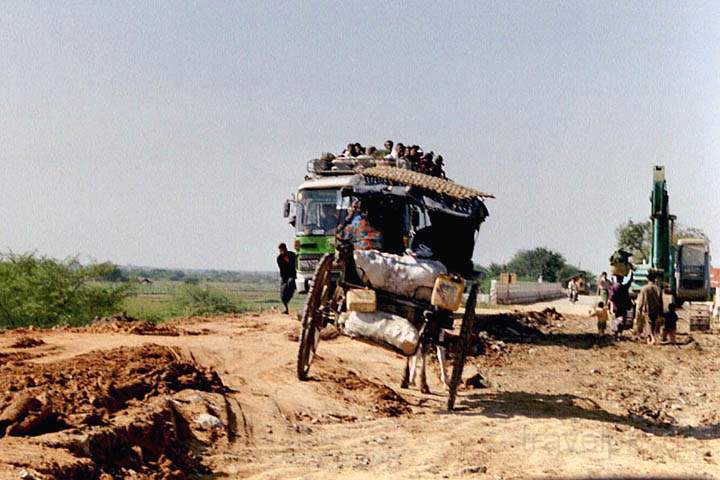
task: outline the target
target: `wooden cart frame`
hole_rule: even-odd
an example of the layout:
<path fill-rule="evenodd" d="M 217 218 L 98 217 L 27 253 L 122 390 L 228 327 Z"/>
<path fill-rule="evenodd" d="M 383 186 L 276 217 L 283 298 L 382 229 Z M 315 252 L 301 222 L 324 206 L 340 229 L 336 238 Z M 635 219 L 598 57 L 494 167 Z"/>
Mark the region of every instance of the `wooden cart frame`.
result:
<path fill-rule="evenodd" d="M 345 302 L 347 290 L 368 287 L 357 283 L 351 245 L 339 241 L 334 254 L 326 254 L 318 264 L 302 315 L 297 362 L 297 375 L 300 380 L 306 380 L 319 343 L 321 330 L 330 325 L 339 326 L 337 320 L 346 307 Z M 492 196 L 450 182 L 414 172 L 385 167 L 378 167 L 362 173 L 366 180 L 362 186 L 351 187 L 347 195 L 352 196 L 369 192 L 381 194 L 405 195 L 416 205 L 426 209 L 426 203 L 431 203 L 433 208 L 446 210 L 456 215 L 463 215 L 476 230 L 488 214 L 482 199 Z M 442 345 L 440 331 L 453 327 L 454 312 L 439 308 L 430 303 L 380 290 L 375 290 L 379 310 L 400 310 L 406 313 L 404 317 L 413 324 L 420 334 L 419 345 Z M 447 406 L 450 411 L 454 408 L 457 393 L 471 341 L 475 320 L 475 310 L 479 288 L 475 272 L 463 272 L 468 291 L 455 352 L 455 359 L 450 378 Z M 386 348 L 405 354 L 383 343 L 382 346 Z"/>

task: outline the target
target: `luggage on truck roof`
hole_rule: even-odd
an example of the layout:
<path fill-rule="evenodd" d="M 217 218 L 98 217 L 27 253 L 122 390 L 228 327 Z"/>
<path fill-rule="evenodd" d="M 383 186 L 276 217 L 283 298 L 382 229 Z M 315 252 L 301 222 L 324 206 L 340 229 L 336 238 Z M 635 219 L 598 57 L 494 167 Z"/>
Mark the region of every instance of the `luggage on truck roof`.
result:
<path fill-rule="evenodd" d="M 380 165 L 384 165 L 389 163 L 387 159 L 364 155 L 353 157 L 336 157 L 331 154 L 324 154 L 319 158 L 308 161 L 307 166 L 307 171 L 312 174 L 327 176 L 352 174 L 367 168 L 371 168 Z"/>

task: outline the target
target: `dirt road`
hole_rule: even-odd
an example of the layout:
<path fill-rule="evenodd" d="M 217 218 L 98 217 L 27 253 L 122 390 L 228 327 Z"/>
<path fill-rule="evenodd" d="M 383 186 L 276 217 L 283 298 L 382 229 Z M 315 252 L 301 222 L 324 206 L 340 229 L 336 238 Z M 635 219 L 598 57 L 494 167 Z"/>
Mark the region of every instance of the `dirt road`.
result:
<path fill-rule="evenodd" d="M 187 471 L 206 472 L 202 478 L 604 478 L 611 476 L 710 478 L 720 475 L 720 336 L 709 334 L 680 335 L 683 345 L 651 347 L 627 341 L 613 342 L 593 336 L 593 323 L 584 317 L 486 313 L 480 324 L 497 340 L 467 366 L 465 378 L 479 372 L 490 382 L 489 388 L 461 390 L 458 412 L 444 411 L 445 398 L 433 366 L 429 380 L 433 395 L 398 388 L 404 360 L 396 355 L 341 337 L 322 342 L 308 382 L 298 382 L 294 375 L 296 321 L 278 314 L 178 321 L 161 330 L 128 328 L 111 323 L 87 329 L 14 332 L 0 335 L 0 367 L 7 394 L 0 404 L 0 430 L 16 430 L 0 439 L 0 479 L 39 478 L 182 478 Z M 25 391 L 39 400 L 27 418 L 39 420 L 2 424 L 10 406 Z M 124 400 L 116 405 L 107 399 L 119 395 Z"/>

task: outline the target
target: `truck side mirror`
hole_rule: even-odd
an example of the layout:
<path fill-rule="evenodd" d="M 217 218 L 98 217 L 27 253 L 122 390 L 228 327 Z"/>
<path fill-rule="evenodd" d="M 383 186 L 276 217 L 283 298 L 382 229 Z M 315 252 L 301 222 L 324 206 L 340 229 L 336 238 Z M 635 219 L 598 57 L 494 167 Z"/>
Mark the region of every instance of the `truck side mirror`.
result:
<path fill-rule="evenodd" d="M 290 211 L 291 207 L 290 200 L 285 200 L 283 207 L 283 216 L 284 218 L 288 218 L 290 215 Z"/>

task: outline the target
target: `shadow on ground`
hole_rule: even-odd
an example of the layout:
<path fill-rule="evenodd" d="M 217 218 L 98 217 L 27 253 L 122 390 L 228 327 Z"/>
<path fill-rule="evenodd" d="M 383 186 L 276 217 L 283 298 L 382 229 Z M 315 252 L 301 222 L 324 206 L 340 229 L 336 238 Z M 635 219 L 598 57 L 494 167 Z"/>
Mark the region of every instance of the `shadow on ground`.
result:
<path fill-rule="evenodd" d="M 569 394 L 546 394 L 517 391 L 480 394 L 475 393 L 462 398 L 453 414 L 462 415 L 479 415 L 494 418 L 510 418 L 516 416 L 522 416 L 532 418 L 553 418 L 562 419 L 573 418 L 597 421 L 618 425 L 632 427 L 654 435 L 663 436 L 678 436 L 705 440 L 720 438 L 720 423 L 696 426 L 678 425 L 656 421 L 635 414 L 621 415 L 611 413 L 603 409 L 594 400 Z"/>
<path fill-rule="evenodd" d="M 575 349 L 585 349 L 609 347 L 616 343 L 611 335 L 600 336 L 595 333 L 577 333 L 545 332 L 551 324 L 549 321 L 530 317 L 526 314 L 518 313 L 482 315 L 477 316 L 475 332 L 485 332 L 494 338 L 509 343 L 530 344 L 552 346 L 562 346 Z"/>

